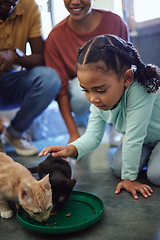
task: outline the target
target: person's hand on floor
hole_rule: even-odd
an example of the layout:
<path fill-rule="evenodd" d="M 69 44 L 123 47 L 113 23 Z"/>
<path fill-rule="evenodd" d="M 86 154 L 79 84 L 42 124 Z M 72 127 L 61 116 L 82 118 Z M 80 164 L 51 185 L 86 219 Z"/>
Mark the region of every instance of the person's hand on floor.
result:
<path fill-rule="evenodd" d="M 153 191 L 151 187 L 145 184 L 140 183 L 136 181 L 124 180 L 122 180 L 117 186 L 115 191 L 115 195 L 116 194 L 120 193 L 121 189 L 124 189 L 131 193 L 133 195 L 134 199 L 138 199 L 137 191 L 138 192 L 140 192 L 143 196 L 143 197 L 147 198 L 151 196 L 151 194 Z"/>

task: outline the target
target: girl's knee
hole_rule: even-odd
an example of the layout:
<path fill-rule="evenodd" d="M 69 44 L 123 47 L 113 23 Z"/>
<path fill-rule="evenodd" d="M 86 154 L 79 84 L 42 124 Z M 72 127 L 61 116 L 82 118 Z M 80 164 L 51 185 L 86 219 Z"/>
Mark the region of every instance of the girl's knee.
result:
<path fill-rule="evenodd" d="M 121 177 L 121 168 L 117 163 L 116 165 L 116 161 L 112 160 L 112 162 L 110 168 L 113 174 L 117 177 Z"/>
<path fill-rule="evenodd" d="M 160 186 L 160 166 L 159 162 L 160 158 L 159 159 L 160 153 L 160 142 L 158 142 L 153 149 L 149 159 L 147 170 L 147 177 L 149 181 L 155 185 Z"/>
<path fill-rule="evenodd" d="M 160 171 L 157 171 L 158 169 L 155 170 L 154 168 L 154 170 L 150 168 L 148 168 L 147 171 L 147 177 L 149 181 L 153 184 L 157 186 L 160 186 Z"/>
<path fill-rule="evenodd" d="M 117 148 L 112 160 L 111 165 L 111 167 L 110 165 L 112 171 L 115 176 L 120 177 L 121 177 L 122 163 L 122 143 L 121 146 L 120 144 L 118 148 Z"/>

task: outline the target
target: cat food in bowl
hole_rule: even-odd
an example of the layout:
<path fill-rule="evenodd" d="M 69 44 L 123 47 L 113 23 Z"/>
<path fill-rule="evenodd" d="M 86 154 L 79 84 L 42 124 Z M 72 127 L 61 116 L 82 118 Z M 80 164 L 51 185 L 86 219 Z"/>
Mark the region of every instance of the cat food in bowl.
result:
<path fill-rule="evenodd" d="M 75 232 L 89 227 L 97 222 L 102 217 L 104 210 L 104 205 L 101 199 L 98 197 L 90 193 L 79 191 L 72 191 L 72 192 L 68 200 L 62 209 L 58 212 L 53 214 L 51 213 L 49 218 L 47 222 L 43 223 L 41 223 L 37 221 L 32 218 L 21 208 L 18 209 L 17 213 L 17 217 L 20 223 L 25 227 L 31 230 L 38 232 L 52 234 L 61 234 Z"/>

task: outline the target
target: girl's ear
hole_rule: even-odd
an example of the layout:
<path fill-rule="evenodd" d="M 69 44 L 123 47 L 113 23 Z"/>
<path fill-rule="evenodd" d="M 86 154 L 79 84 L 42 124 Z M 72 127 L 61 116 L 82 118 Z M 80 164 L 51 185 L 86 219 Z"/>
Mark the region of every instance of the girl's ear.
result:
<path fill-rule="evenodd" d="M 124 82 L 124 87 L 128 87 L 131 83 L 132 82 L 134 77 L 134 73 L 131 69 L 127 69 L 124 74 L 123 76 Z"/>

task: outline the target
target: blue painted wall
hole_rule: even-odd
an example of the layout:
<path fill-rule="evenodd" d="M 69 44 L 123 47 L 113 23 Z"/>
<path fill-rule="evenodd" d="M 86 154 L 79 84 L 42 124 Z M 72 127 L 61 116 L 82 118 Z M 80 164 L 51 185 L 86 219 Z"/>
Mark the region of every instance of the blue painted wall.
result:
<path fill-rule="evenodd" d="M 147 27 L 142 29 L 137 30 L 137 36 L 131 37 L 131 42 L 133 42 L 139 52 L 142 59 L 145 64 L 149 63 L 153 63 L 158 66 L 160 67 L 160 25 L 156 25 L 156 26 Z"/>

